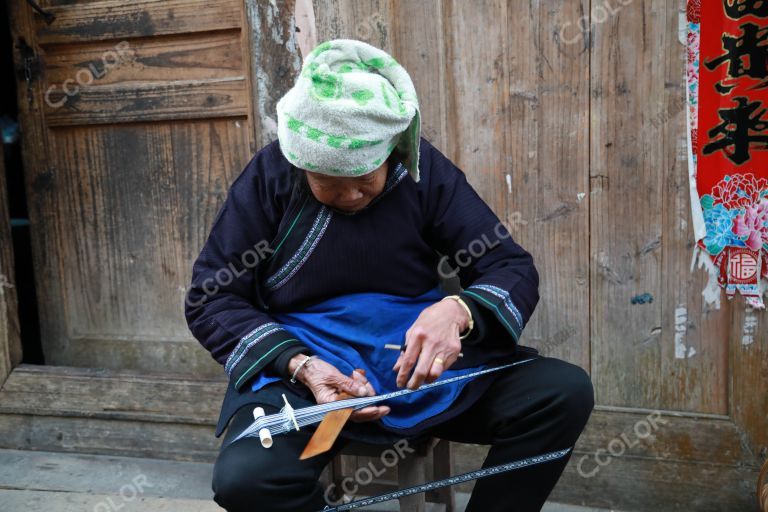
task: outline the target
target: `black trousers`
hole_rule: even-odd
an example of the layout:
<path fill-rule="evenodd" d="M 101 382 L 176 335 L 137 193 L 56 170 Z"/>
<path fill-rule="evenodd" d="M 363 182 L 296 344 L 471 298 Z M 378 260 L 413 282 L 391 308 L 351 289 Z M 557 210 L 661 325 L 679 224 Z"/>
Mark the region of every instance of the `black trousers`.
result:
<path fill-rule="evenodd" d="M 592 384 L 586 372 L 577 366 L 555 358 L 541 357 L 536 360 L 505 371 L 469 409 L 457 416 L 430 429 L 427 435 L 458 442 L 485 444 L 491 447 L 482 467 L 496 465 L 573 446 L 584 428 L 594 404 Z M 297 459 L 312 433 L 303 431 L 278 436 L 270 449 L 264 449 L 257 438 L 246 438 L 228 446 L 228 441 L 251 424 L 253 406 L 241 407 L 232 419 L 223 439 L 222 446 L 214 467 L 212 486 L 215 501 L 229 512 L 316 511 L 326 506 L 326 491 L 318 481 L 321 471 L 343 447 L 343 443 L 337 443 L 331 452 L 303 461 Z M 524 512 L 539 511 L 564 470 L 570 455 L 560 459 L 477 480 L 466 512 Z M 275 407 L 263 406 L 268 414 L 276 412 Z"/>

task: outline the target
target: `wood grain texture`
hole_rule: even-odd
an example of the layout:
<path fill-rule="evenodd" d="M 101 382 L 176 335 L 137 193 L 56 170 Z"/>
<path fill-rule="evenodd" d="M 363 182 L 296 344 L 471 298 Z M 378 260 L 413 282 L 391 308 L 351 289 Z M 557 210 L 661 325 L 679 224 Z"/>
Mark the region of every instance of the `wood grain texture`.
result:
<path fill-rule="evenodd" d="M 68 417 L 81 417 L 169 423 L 185 423 L 199 425 L 215 425 L 218 415 L 220 401 L 224 396 L 227 384 L 224 376 L 190 379 L 188 374 L 169 372 L 153 372 L 22 364 L 13 372 L 0 392 L 0 412 L 24 415 L 50 415 Z"/>
<path fill-rule="evenodd" d="M 60 90 L 67 79 L 73 79 L 78 84 L 90 82 L 89 73 L 93 78 L 93 83 L 99 85 L 110 85 L 123 83 L 127 81 L 148 82 L 167 82 L 173 80 L 213 80 L 243 76 L 244 50 L 241 43 L 240 30 L 229 30 L 213 33 L 197 33 L 132 40 L 124 43 L 112 41 L 100 41 L 52 46 L 45 50 L 46 80 Z"/>
<path fill-rule="evenodd" d="M 242 8 L 239 0 L 219 0 L 215 2 L 202 2 L 198 0 L 138 0 L 127 2 L 120 0 L 105 0 L 101 1 L 75 1 L 60 5 L 51 6 L 47 10 L 57 17 L 53 23 L 47 24 L 40 15 L 34 14 L 35 38 L 41 45 L 48 45 L 86 41 L 114 40 L 230 29 L 242 26 Z"/>
<path fill-rule="evenodd" d="M 252 87 L 252 105 L 254 133 L 254 152 L 277 138 L 277 124 L 276 103 L 292 86 L 301 69 L 301 59 L 296 38 L 293 0 L 276 0 L 272 3 L 255 0 L 245 0 L 246 15 L 249 24 L 250 44 L 250 68 Z"/>
<path fill-rule="evenodd" d="M 533 319 L 524 333 L 524 342 L 589 368 L 588 313 L 588 198 L 582 200 L 588 187 L 588 89 L 584 83 L 588 75 L 588 54 L 565 55 L 542 27 L 564 17 L 576 16 L 585 9 L 581 2 L 554 2 L 530 7 L 498 2 L 471 3 L 438 1 L 428 2 L 397 1 L 343 2 L 329 0 L 316 2 L 318 41 L 347 37 L 360 39 L 393 53 L 410 73 L 419 94 L 423 134 L 465 171 L 471 183 L 524 247 L 532 251 L 542 278 L 542 291 L 547 300 L 541 302 Z"/>
<path fill-rule="evenodd" d="M 169 499 L 188 499 L 209 501 L 216 506 L 212 499 L 211 479 L 213 467 L 205 463 L 173 461 L 143 458 L 21 450 L 7 450 L 0 450 L 0 486 L 5 492 L 9 489 L 31 491 L 92 494 L 115 494 L 123 485 L 144 482 L 151 483 L 152 487 L 145 486 L 144 497 L 161 497 Z M 52 508 L 48 511 L 85 511 L 93 508 Z M 26 507 L 9 507 L 1 510 L 32 512 Z M 155 508 L 146 507 L 142 512 L 149 510 L 156 512 Z M 177 508 L 178 512 L 187 509 Z"/>
<path fill-rule="evenodd" d="M 575 448 L 564 474 L 550 497 L 552 501 L 601 507 L 619 510 L 658 511 L 695 511 L 710 512 L 732 511 L 757 512 L 757 504 L 754 494 L 754 483 L 758 474 L 759 462 L 744 443 L 741 429 L 725 416 L 701 415 L 671 411 L 634 411 L 600 407 L 593 414 Z"/>
<path fill-rule="evenodd" d="M 722 466 L 715 464 L 688 463 L 676 460 L 644 459 L 624 456 L 615 460 L 591 479 L 584 479 L 570 463 L 550 497 L 552 501 L 618 510 L 673 512 L 721 512 L 725 511 L 758 512 L 754 491 L 755 472 L 751 469 L 738 466 Z M 712 488 L 713 482 L 717 482 L 716 491 Z M 573 453 L 577 460 L 581 454 Z"/>
<path fill-rule="evenodd" d="M 540 349 L 543 354 L 571 361 L 590 372 L 589 315 L 589 218 L 590 198 L 588 193 L 589 161 L 589 91 L 588 82 L 589 58 L 588 53 L 567 48 L 553 34 L 561 21 L 576 18 L 589 8 L 586 1 L 549 1 L 534 3 L 509 5 L 503 39 L 505 79 L 498 93 L 504 100 L 500 112 L 496 112 L 495 131 L 504 133 L 504 146 L 487 150 L 502 153 L 506 160 L 499 162 L 499 170 L 481 191 L 497 190 L 494 202 L 489 202 L 519 242 L 532 253 L 540 276 L 540 302 L 520 342 Z M 484 162 L 477 168 L 481 171 L 487 168 Z M 486 23 L 495 23 L 492 17 Z"/>
<path fill-rule="evenodd" d="M 246 56 L 249 39 L 244 4 L 237 2 L 172 1 L 166 2 L 69 2 L 55 6 L 58 31 L 39 35 L 39 19 L 26 7 L 14 8 L 14 38 L 27 41 L 40 62 L 30 88 L 17 76 L 24 140 L 25 179 L 33 234 L 33 249 L 40 313 L 43 351 L 49 364 L 154 370 L 186 371 L 199 375 L 218 375 L 222 370 L 190 334 L 183 316 L 183 302 L 193 263 L 230 185 L 254 153 L 250 66 Z M 176 20 L 167 27 L 156 22 L 156 32 L 142 32 L 132 12 L 153 20 L 173 15 Z M 125 60 L 101 74 L 97 65 L 114 48 L 122 50 Z M 59 107 L 51 86 L 60 95 L 68 79 L 71 92 Z M 121 15 L 128 29 L 110 28 L 109 23 Z M 17 44 L 15 59 L 21 63 L 24 57 Z M 88 85 L 88 72 L 99 75 Z"/>
<path fill-rule="evenodd" d="M 664 64 L 659 66 L 659 81 L 663 80 L 664 88 L 645 108 L 642 129 L 648 141 L 658 147 L 662 158 L 660 187 L 658 194 L 663 200 L 660 220 L 663 231 L 658 249 L 661 253 L 660 271 L 661 279 L 661 334 L 650 333 L 646 344 L 659 344 L 661 348 L 657 377 L 645 385 L 658 386 L 660 406 L 666 409 L 722 414 L 728 414 L 728 319 L 730 305 L 724 304 L 721 311 L 705 304 L 701 291 L 705 288 L 708 277 L 706 272 L 699 270 L 691 272 L 691 258 L 694 242 L 688 174 L 685 103 L 685 47 L 676 39 L 679 13 L 671 4 L 658 13 L 658 21 L 664 23 Z M 663 141 L 663 146 L 655 145 L 654 140 Z"/>
<path fill-rule="evenodd" d="M 449 68 L 446 61 L 447 37 L 442 24 L 444 4 L 441 0 L 429 0 L 420 2 L 398 1 L 394 3 L 395 14 L 391 16 L 391 29 L 386 32 L 392 34 L 392 52 L 398 56 L 398 60 L 409 73 L 418 93 L 423 136 L 437 147 L 446 149 L 449 147 L 447 139 L 448 99 L 449 86 L 447 76 Z M 373 20 L 362 28 L 371 32 L 377 19 Z M 441 21 L 429 23 L 424 20 L 434 19 Z"/>
<path fill-rule="evenodd" d="M 689 269 L 693 236 L 685 154 L 680 138 L 685 135 L 684 112 L 680 101 L 683 94 L 683 48 L 678 39 L 678 3 L 654 1 L 627 4 L 603 23 L 595 25 L 592 67 L 591 197 L 592 367 L 599 404 L 672 409 L 727 414 L 727 393 L 727 309 L 709 310 L 702 305 L 703 271 L 691 276 Z"/>
<path fill-rule="evenodd" d="M 766 312 L 747 311 L 743 297 L 737 298 L 731 308 L 730 335 L 728 348 L 729 368 L 729 415 L 743 431 L 746 443 L 753 455 L 761 461 L 768 459 L 768 334 Z"/>
<path fill-rule="evenodd" d="M 181 423 L 155 423 L 127 420 L 53 416 L 5 414 L 0 415 L 0 448 L 5 448 L 113 455 L 207 462 L 214 462 L 221 441 L 213 436 L 216 427 Z"/>
<path fill-rule="evenodd" d="M 162 83 L 134 83 L 129 85 L 105 86 L 99 85 L 81 89 L 76 94 L 68 96 L 62 92 L 49 95 L 54 107 L 47 105 L 46 116 L 49 127 L 155 121 L 169 121 L 191 119 L 211 119 L 230 117 L 244 117 L 248 107 L 248 85 L 244 77 L 234 77 L 221 79 L 201 80 L 180 80 Z"/>
<path fill-rule="evenodd" d="M 247 121 L 243 119 L 202 123 L 126 124 L 52 131 L 50 137 L 60 158 L 57 170 L 46 175 L 46 184 L 34 190 L 50 215 L 46 234 L 59 249 L 55 279 L 62 284 L 63 300 L 50 303 L 49 308 L 61 308 L 66 324 L 44 322 L 44 349 L 51 364 L 158 370 L 201 372 L 209 376 L 222 370 L 190 335 L 182 314 L 184 294 L 194 261 L 229 185 L 249 157 Z M 81 159 L 86 155 L 88 164 L 84 169 Z"/>
<path fill-rule="evenodd" d="M 7 198 L 6 179 L 2 144 L 0 144 L 0 389 L 14 367 L 20 363 L 22 358 L 22 351 L 17 299 L 15 283 L 13 246 Z"/>
<path fill-rule="evenodd" d="M 661 325 L 662 307 L 669 307 L 661 293 L 662 194 L 665 156 L 670 144 L 649 130 L 642 130 L 645 111 L 657 109 L 664 92 L 664 83 L 660 73 L 664 68 L 665 47 L 676 32 L 666 25 L 664 2 L 631 3 L 604 23 L 593 26 L 594 45 L 591 69 L 592 95 L 591 168 L 591 222 L 592 294 L 592 366 L 597 397 L 601 404 L 628 406 L 660 407 L 660 375 L 662 340 L 653 333 L 663 333 L 668 343 L 671 332 Z M 632 297 L 648 293 L 649 303 L 633 304 Z M 655 146 L 653 151 L 639 151 L 651 144 Z"/>
<path fill-rule="evenodd" d="M 388 52 L 392 52 L 392 36 L 390 32 L 392 25 L 393 17 L 400 14 L 392 11 L 396 6 L 392 0 L 368 0 L 361 2 L 353 0 L 316 0 L 315 5 L 315 14 L 317 26 L 318 43 L 331 39 L 346 38 L 361 40 Z"/>
<path fill-rule="evenodd" d="M 221 440 L 213 436 L 219 408 L 226 388 L 226 381 L 221 378 L 190 378 L 189 374 L 156 373 L 29 365 L 22 364 L 13 372 L 0 392 L 0 448 L 8 448 L 106 454 L 213 462 Z"/>

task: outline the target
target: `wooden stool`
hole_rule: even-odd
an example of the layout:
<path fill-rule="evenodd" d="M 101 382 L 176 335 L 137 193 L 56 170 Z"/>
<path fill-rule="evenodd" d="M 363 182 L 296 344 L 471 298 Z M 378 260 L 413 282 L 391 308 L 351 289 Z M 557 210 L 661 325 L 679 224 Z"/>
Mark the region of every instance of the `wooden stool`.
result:
<path fill-rule="evenodd" d="M 436 480 L 449 477 L 452 469 L 452 458 L 449 441 L 436 439 L 428 439 L 416 444 L 408 444 L 409 451 L 401 451 L 404 455 L 397 460 L 397 481 L 375 479 L 357 484 L 364 495 L 380 494 L 421 484 L 431 480 Z M 397 446 L 393 447 L 355 443 L 350 443 L 334 459 L 330 465 L 327 480 L 341 490 L 339 494 L 344 492 L 343 481 L 351 476 L 354 480 L 355 473 L 364 468 L 368 468 L 365 472 L 366 481 L 371 475 L 379 477 L 387 467 L 393 466 L 396 459 L 385 457 L 386 452 L 398 453 Z M 455 512 L 455 492 L 453 486 L 432 491 L 408 496 L 400 499 L 400 510 L 404 512 L 423 512 L 427 502 L 444 504 L 447 512 Z M 352 465 L 348 469 L 343 462 L 343 456 L 370 457 L 379 460 L 369 465 Z M 431 479 L 427 469 L 431 458 Z"/>

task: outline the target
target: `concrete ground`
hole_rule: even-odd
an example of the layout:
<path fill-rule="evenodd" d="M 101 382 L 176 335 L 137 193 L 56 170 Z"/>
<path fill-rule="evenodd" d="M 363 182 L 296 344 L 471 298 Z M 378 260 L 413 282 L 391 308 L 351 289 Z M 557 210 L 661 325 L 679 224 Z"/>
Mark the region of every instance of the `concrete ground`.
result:
<path fill-rule="evenodd" d="M 0 450 L 0 511 L 7 512 L 223 512 L 212 500 L 211 479 L 212 464 L 181 462 L 142 458 L 11 450 Z M 607 510 L 549 503 L 542 509 L 546 512 L 608 512 Z M 394 501 L 360 510 L 373 511 L 399 511 L 398 503 Z M 459 493 L 457 497 L 458 509 L 463 510 L 468 500 L 469 494 Z M 428 512 L 437 512 L 445 507 L 430 504 Z"/>

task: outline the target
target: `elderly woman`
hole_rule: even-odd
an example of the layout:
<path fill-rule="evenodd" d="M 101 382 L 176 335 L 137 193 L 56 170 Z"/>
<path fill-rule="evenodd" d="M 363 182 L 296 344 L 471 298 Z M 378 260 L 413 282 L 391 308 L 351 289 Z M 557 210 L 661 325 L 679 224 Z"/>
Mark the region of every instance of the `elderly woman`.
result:
<path fill-rule="evenodd" d="M 484 467 L 574 446 L 593 408 L 593 391 L 588 375 L 576 365 L 543 356 L 517 342 L 538 301 L 538 274 L 531 255 L 515 242 L 506 228 L 468 183 L 463 172 L 420 135 L 420 117 L 415 89 L 407 72 L 388 53 L 356 40 L 334 40 L 319 45 L 305 60 L 295 86 L 277 103 L 278 139 L 261 149 L 233 183 L 195 265 L 185 313 L 191 332 L 225 369 L 229 382 L 215 436 L 227 429 L 213 474 L 214 500 L 228 511 L 310 511 L 324 508 L 328 495 L 317 481 L 323 468 L 348 439 L 383 444 L 429 437 L 491 445 Z M 507 362 L 534 358 L 529 362 L 506 370 L 407 395 L 354 412 L 332 451 L 306 460 L 298 459 L 312 432 L 306 428 L 277 438 L 269 450 L 251 437 L 228 443 L 253 422 L 252 411 L 258 404 L 269 414 L 279 410 L 285 397 L 294 408 L 334 401 L 343 393 L 362 396 L 408 388 Z M 477 481 L 468 506 L 469 511 L 539 511 L 563 470 L 569 456 Z M 457 277 L 460 293 L 446 296 L 441 283 L 448 274 Z"/>

